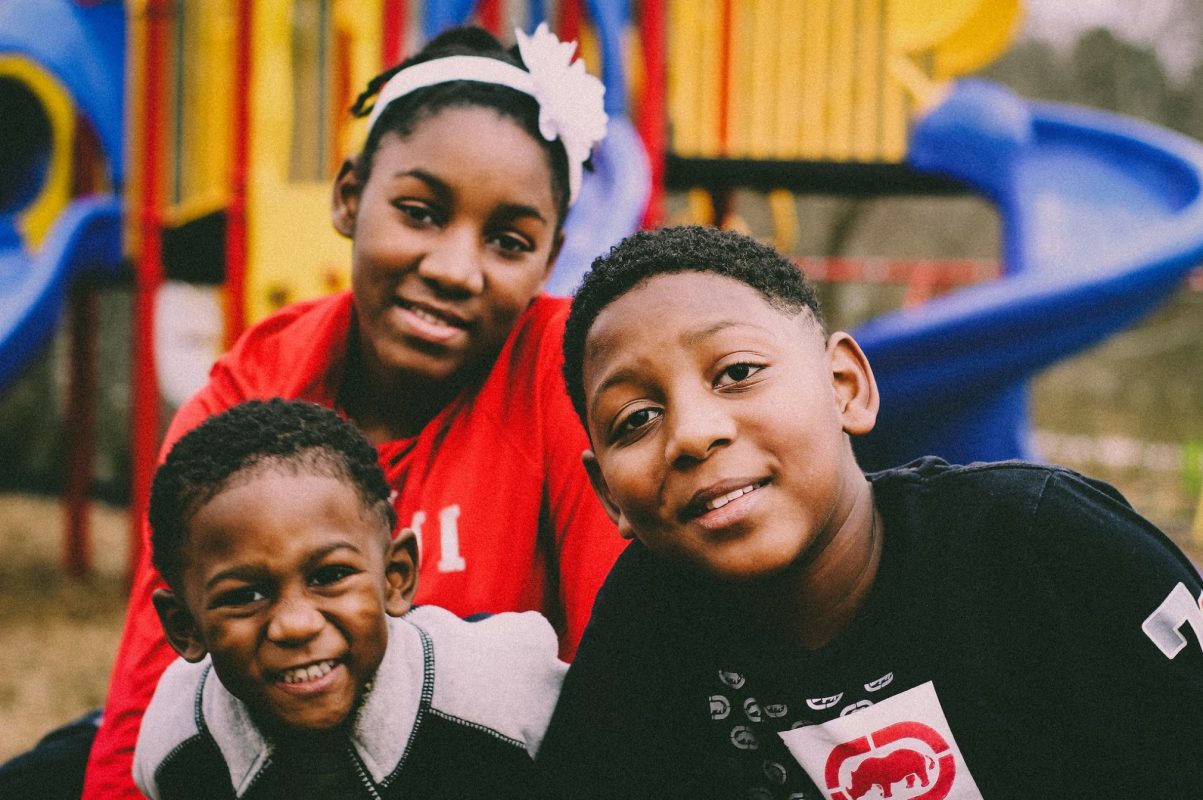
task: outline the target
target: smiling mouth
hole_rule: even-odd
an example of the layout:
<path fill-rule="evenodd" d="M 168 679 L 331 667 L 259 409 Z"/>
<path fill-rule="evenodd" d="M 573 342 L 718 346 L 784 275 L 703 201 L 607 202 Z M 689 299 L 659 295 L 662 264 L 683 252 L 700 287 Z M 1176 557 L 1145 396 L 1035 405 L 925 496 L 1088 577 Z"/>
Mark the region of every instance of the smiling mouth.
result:
<path fill-rule="evenodd" d="M 461 329 L 468 328 L 468 322 L 462 318 L 399 298 L 393 302 L 400 308 L 412 314 L 419 320 L 429 325 Z"/>
<path fill-rule="evenodd" d="M 701 495 L 692 500 L 685 508 L 681 516 L 686 520 L 700 517 L 708 513 L 722 508 L 732 502 L 761 488 L 768 484 L 769 480 L 765 478 L 713 496 Z"/>
<path fill-rule="evenodd" d="M 280 672 L 277 681 L 286 684 L 299 684 L 320 679 L 331 672 L 338 663 L 336 660 L 326 660 Z"/>

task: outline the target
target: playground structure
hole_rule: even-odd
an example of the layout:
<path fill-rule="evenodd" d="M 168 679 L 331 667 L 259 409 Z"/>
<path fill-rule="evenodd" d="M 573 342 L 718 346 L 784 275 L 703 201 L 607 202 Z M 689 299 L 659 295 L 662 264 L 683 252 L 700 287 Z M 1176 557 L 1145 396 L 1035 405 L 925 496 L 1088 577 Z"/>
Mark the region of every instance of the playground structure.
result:
<path fill-rule="evenodd" d="M 132 275 L 135 288 L 132 504 L 144 506 L 159 444 L 159 399 L 169 354 L 155 340 L 156 309 L 170 285 L 200 286 L 223 323 L 210 345 L 213 357 L 247 325 L 286 303 L 348 286 L 347 247 L 327 226 L 329 177 L 362 136 L 361 123 L 341 112 L 371 76 L 450 24 L 475 19 L 507 40 L 511 22 L 529 28 L 547 18 L 563 38 L 581 38 L 584 58 L 604 78 L 611 128 L 568 221 L 568 241 L 548 289 L 567 294 L 591 259 L 636 226 L 661 223 L 666 190 L 687 191 L 697 220 L 722 223 L 730 190 L 741 186 L 766 191 L 785 231 L 792 193 L 875 194 L 974 191 L 997 205 L 1004 232 L 1001 276 L 871 320 L 854 332 L 873 362 L 884 402 L 878 429 L 857 450 L 868 469 L 930 452 L 957 461 L 1033 456 L 1027 421 L 1027 384 L 1034 372 L 1131 324 L 1165 299 L 1203 255 L 1203 145 L 1152 126 L 1086 109 L 1028 102 L 995 85 L 963 79 L 1007 48 L 1021 18 L 1018 0 L 644 0 L 634 18 L 628 0 L 475 2 L 196 0 L 0 0 L 0 98 L 8 164 L 0 207 L 0 392 L 40 350 L 68 306 L 78 332 L 73 456 L 68 569 L 87 570 L 86 499 L 88 480 L 88 300 L 70 287 L 88 287 L 91 275 Z"/>

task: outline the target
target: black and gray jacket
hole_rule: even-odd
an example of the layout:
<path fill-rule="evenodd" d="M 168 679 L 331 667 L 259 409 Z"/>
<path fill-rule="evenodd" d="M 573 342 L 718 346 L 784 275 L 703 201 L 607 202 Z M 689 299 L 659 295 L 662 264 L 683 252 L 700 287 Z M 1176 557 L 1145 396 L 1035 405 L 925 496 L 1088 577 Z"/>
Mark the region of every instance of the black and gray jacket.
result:
<path fill-rule="evenodd" d="M 378 798 L 529 798 L 533 789 L 533 761 L 557 698 L 566 666 L 557 659 L 557 637 L 545 619 L 535 612 L 500 614 L 469 623 L 440 608 L 426 605 L 389 621 L 389 643 L 377 675 L 345 742 L 346 791 L 321 790 L 323 796 Z M 252 800 L 285 796 L 298 800 L 297 775 L 273 760 L 273 745 L 254 724 L 244 704 L 224 689 L 208 658 L 194 664 L 179 659 L 164 673 L 142 723 L 133 768 L 135 782 L 149 798 L 234 798 Z"/>

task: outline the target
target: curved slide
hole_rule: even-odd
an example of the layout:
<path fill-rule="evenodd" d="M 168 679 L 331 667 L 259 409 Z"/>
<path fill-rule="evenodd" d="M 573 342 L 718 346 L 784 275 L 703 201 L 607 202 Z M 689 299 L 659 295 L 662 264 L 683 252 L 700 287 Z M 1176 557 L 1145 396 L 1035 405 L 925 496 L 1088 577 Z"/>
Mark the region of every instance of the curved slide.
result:
<path fill-rule="evenodd" d="M 882 408 L 876 431 L 856 445 L 863 467 L 874 470 L 932 452 L 954 462 L 1033 456 L 1027 412 L 1028 381 L 1036 371 L 1096 343 L 1149 313 L 1178 289 L 1185 275 L 1203 259 L 1203 144 L 1161 128 L 1117 115 L 1066 105 L 1026 101 L 984 80 L 955 83 L 949 95 L 918 122 L 912 133 L 909 160 L 916 169 L 955 177 L 995 203 L 1003 221 L 1004 276 L 997 281 L 967 288 L 927 303 L 870 320 L 854 333 L 870 358 L 881 390 Z"/>
<path fill-rule="evenodd" d="M 114 197 L 92 197 L 73 201 L 59 216 L 40 250 L 35 255 L 26 252 L 14 230 L 11 218 L 0 218 L 0 393 L 4 390 L 30 360 L 40 352 L 56 329 L 61 309 L 65 306 L 67 289 L 74 278 L 89 270 L 115 270 L 121 262 L 121 207 Z"/>

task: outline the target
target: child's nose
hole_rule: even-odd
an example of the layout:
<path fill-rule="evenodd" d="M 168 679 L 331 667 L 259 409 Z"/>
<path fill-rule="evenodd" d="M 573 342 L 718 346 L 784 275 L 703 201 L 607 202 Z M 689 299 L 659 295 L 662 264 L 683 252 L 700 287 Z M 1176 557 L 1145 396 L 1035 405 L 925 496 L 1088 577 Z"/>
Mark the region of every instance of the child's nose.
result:
<path fill-rule="evenodd" d="M 431 244 L 419 263 L 418 274 L 438 288 L 442 293 L 452 295 L 476 295 L 483 289 L 483 272 L 480 260 L 482 256 L 478 236 L 466 226 L 462 227 L 448 226 Z"/>
<path fill-rule="evenodd" d="M 681 466 L 705 460 L 717 449 L 731 442 L 735 436 L 735 426 L 732 417 L 723 409 L 722 402 L 710 396 L 678 404 L 676 409 L 670 407 L 665 415 L 668 432 L 665 448 L 665 458 L 670 465 Z"/>
<path fill-rule="evenodd" d="M 284 599 L 278 602 L 269 624 L 267 635 L 270 641 L 280 644 L 298 643 L 307 641 L 318 634 L 325 623 L 323 615 L 313 604 L 303 599 Z"/>

